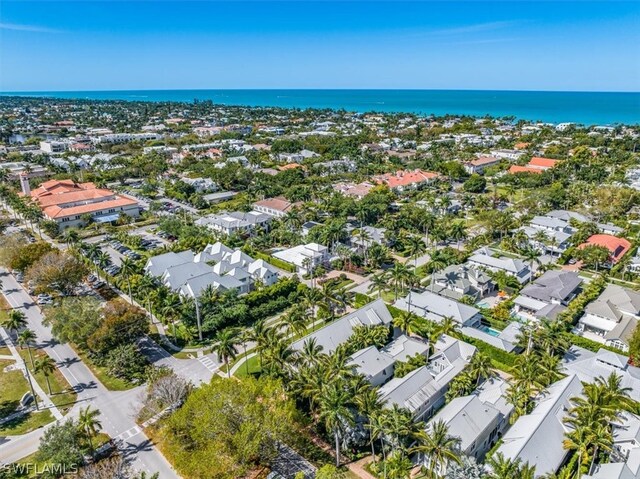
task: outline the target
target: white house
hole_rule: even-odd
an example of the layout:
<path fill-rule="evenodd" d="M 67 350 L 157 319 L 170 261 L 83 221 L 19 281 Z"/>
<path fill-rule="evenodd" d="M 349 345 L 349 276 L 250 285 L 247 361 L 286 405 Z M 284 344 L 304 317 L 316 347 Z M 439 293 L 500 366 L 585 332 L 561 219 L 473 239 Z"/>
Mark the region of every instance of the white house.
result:
<path fill-rule="evenodd" d="M 469 263 L 476 266 L 485 268 L 492 272 L 502 271 L 516 278 L 520 284 L 526 284 L 531 278 L 531 272 L 529 266 L 521 260 L 505 257 L 494 257 L 491 251 L 486 248 L 482 248 L 468 259 Z"/>
<path fill-rule="evenodd" d="M 301 245 L 273 253 L 273 256 L 295 266 L 298 273 L 305 275 L 311 272 L 317 267 L 328 263 L 330 258 L 328 247 L 315 243 L 309 243 L 305 245 Z"/>

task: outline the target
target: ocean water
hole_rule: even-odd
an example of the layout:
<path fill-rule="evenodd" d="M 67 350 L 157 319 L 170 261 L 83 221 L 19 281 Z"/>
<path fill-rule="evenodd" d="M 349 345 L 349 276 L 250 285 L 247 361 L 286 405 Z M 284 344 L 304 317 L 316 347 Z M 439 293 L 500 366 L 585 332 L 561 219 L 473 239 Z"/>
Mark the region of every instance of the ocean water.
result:
<path fill-rule="evenodd" d="M 441 90 L 137 90 L 123 91 L 84 91 L 1 93 L 0 95 L 14 95 L 79 99 L 147 101 L 177 101 L 210 100 L 217 104 L 251 106 L 269 106 L 291 108 L 321 108 L 342 109 L 358 112 L 406 112 L 418 114 L 492 116 L 496 117 L 513 116 L 519 119 L 557 123 L 572 122 L 588 125 L 631 124 L 640 124 L 640 93 L 507 91 Z"/>

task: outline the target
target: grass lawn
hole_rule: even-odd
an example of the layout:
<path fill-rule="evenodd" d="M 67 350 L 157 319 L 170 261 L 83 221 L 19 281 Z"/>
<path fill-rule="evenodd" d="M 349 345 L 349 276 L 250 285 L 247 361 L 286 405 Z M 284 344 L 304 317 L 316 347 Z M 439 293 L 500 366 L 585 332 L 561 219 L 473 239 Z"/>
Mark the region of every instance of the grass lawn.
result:
<path fill-rule="evenodd" d="M 0 435 L 22 435 L 53 422 L 54 418 L 49 410 L 42 410 L 38 412 L 32 412 L 27 415 L 6 423 L 0 425 Z"/>
<path fill-rule="evenodd" d="M 105 368 L 97 365 L 89 358 L 87 354 L 82 351 L 78 348 L 74 346 L 74 349 L 81 359 L 104 386 L 111 391 L 121 391 L 131 389 L 136 386 L 122 379 L 111 376 Z"/>
<path fill-rule="evenodd" d="M 20 370 L 15 370 L 8 372 L 4 372 L 4 368 L 14 363 L 14 361 L 8 360 L 0 360 L 0 389 L 1 393 L 0 402 L 0 418 L 5 417 L 14 412 L 18 408 L 20 400 L 25 393 L 29 391 L 29 386 L 27 381 Z"/>
<path fill-rule="evenodd" d="M 57 369 L 49 378 L 52 394 L 50 397 L 52 401 L 60 410 L 64 415 L 69 410 L 76 401 L 77 395 L 73 390 L 60 371 Z M 35 374 L 31 365 L 28 350 L 18 348 L 20 355 L 26 362 L 37 382 L 48 395 L 48 388 L 46 380 L 43 373 Z M 32 349 L 33 359 L 37 362 L 39 358 L 45 357 L 46 353 L 42 350 Z"/>
<path fill-rule="evenodd" d="M 234 374 L 235 378 L 236 377 L 242 378 L 247 376 L 247 365 L 248 367 L 249 375 L 253 375 L 257 374 L 261 372 L 260 360 L 258 355 L 255 356 L 251 357 L 247 360 L 247 362 L 242 364 L 239 368 Z"/>
<path fill-rule="evenodd" d="M 12 309 L 3 294 L 0 294 L 0 322 L 2 322 L 6 320 L 8 316 L 8 311 Z"/>

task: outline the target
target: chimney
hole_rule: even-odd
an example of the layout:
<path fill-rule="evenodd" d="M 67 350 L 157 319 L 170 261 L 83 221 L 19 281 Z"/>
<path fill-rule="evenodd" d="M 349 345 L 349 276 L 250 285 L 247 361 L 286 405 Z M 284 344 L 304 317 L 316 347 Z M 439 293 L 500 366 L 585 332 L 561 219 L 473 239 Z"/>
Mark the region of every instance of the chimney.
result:
<path fill-rule="evenodd" d="M 30 188 L 29 179 L 27 174 L 23 172 L 23 173 L 20 174 L 20 182 L 22 191 L 25 197 L 26 196 L 31 196 L 31 192 Z"/>

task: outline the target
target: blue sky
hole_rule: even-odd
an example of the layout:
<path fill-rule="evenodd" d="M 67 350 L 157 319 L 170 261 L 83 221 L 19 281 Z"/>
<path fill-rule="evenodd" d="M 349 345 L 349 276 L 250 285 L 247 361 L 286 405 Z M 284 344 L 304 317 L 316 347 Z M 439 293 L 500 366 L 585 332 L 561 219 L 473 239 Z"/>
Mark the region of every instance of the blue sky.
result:
<path fill-rule="evenodd" d="M 342 2 L 144 1 L 44 2 L 2 0 L 0 8 L 0 91 L 237 88 L 396 88 L 606 91 L 640 91 L 640 2 L 544 1 L 453 2 Z"/>

